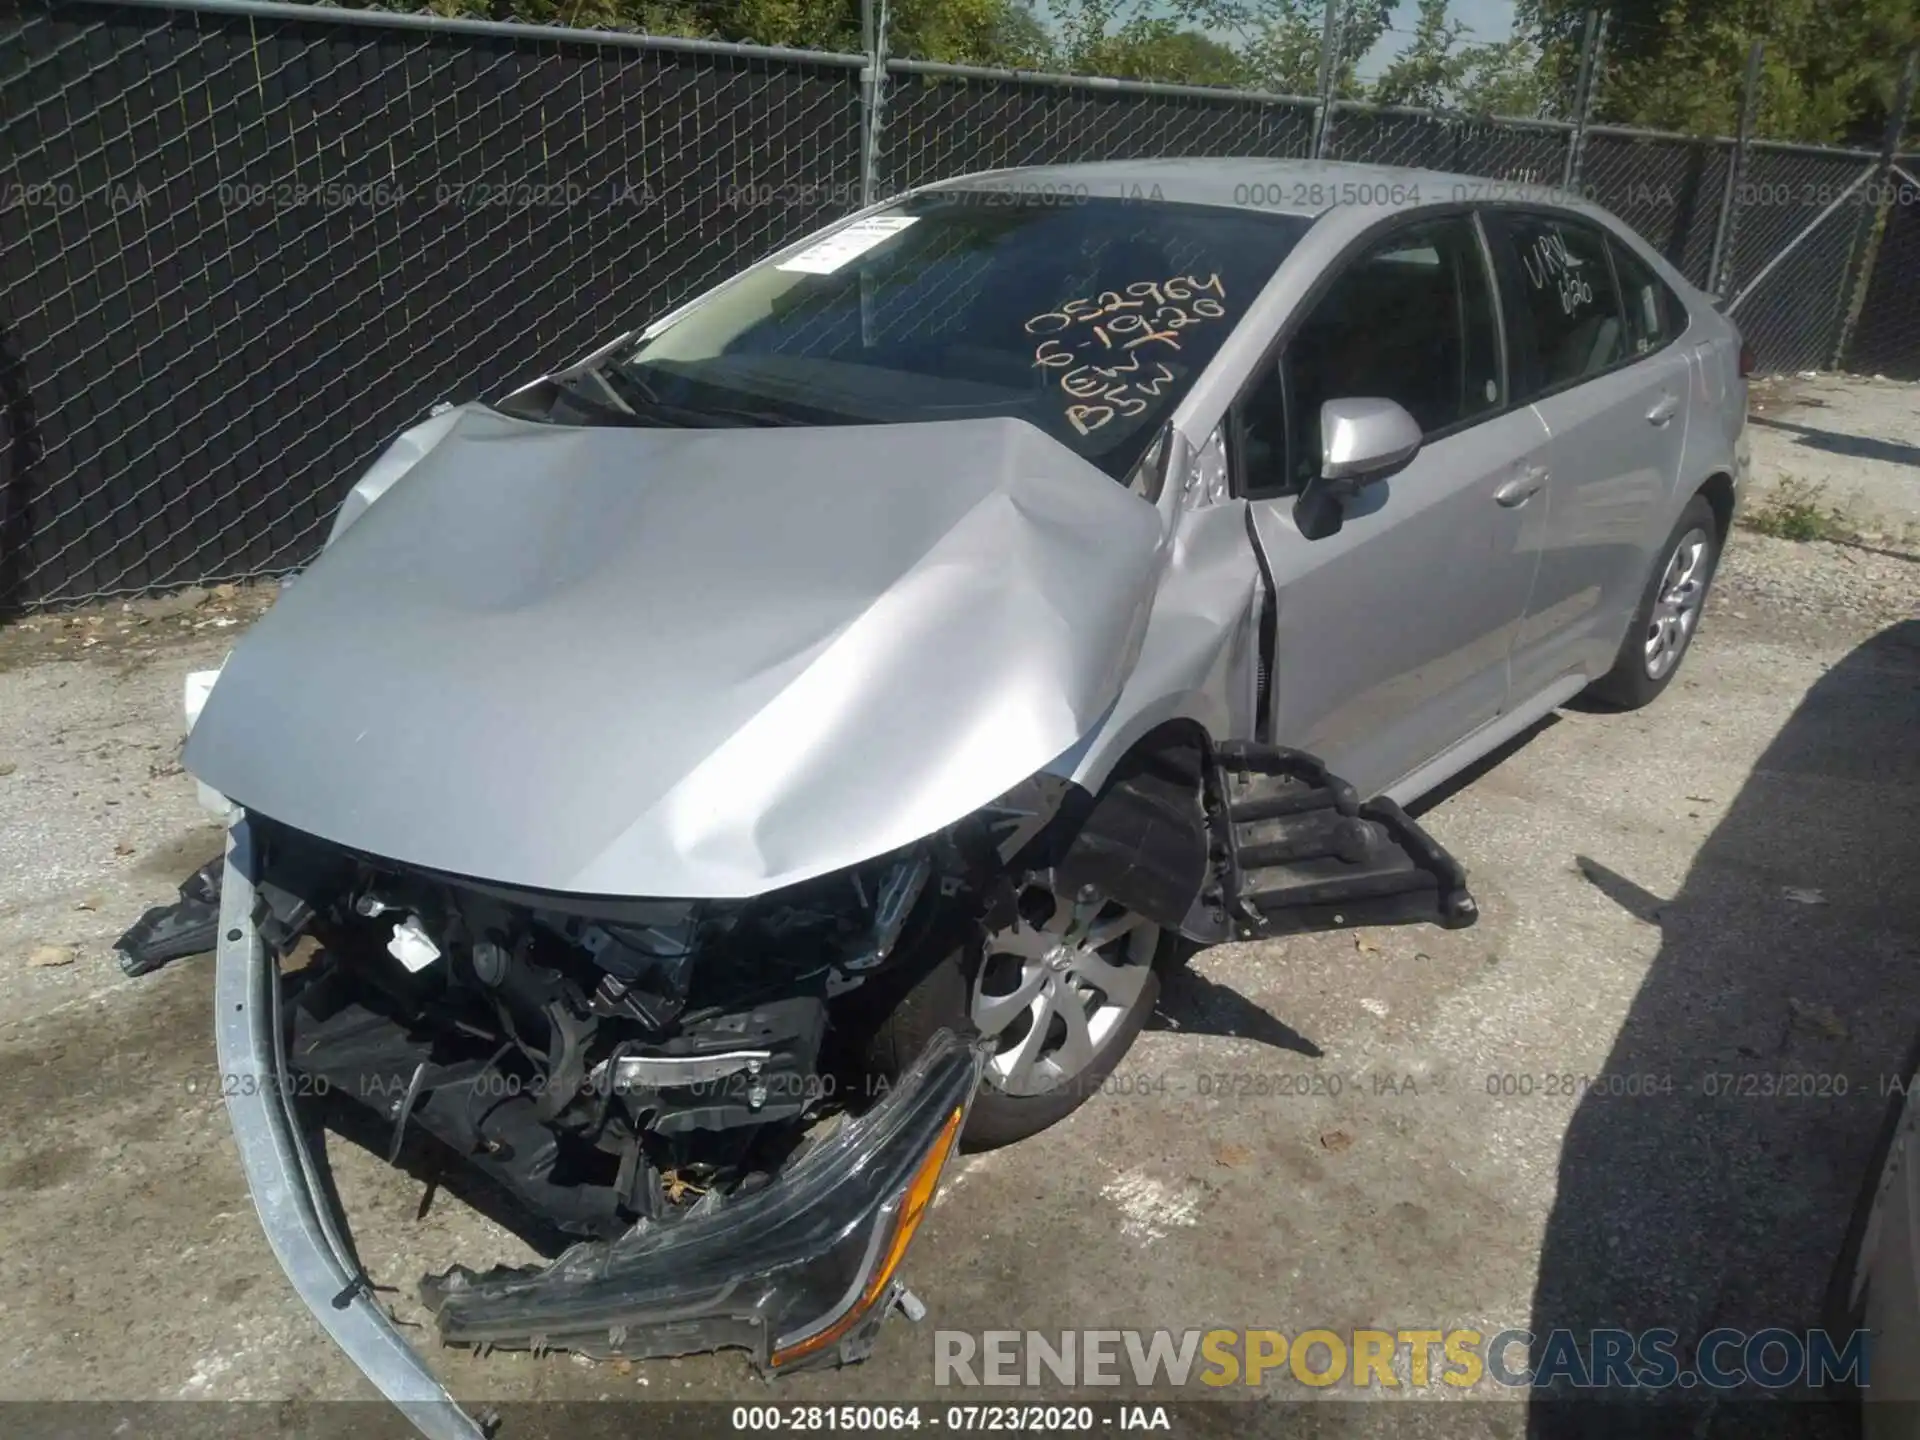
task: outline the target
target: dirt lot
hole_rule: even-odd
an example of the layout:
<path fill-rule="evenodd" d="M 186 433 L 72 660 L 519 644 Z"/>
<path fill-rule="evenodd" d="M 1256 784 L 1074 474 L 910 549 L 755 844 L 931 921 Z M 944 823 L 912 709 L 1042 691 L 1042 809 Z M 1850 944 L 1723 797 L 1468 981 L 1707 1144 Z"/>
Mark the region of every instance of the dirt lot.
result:
<path fill-rule="evenodd" d="M 1755 384 L 1752 397 L 1752 438 L 1756 468 L 1753 500 L 1759 504 L 1783 485 L 1817 494 L 1819 504 L 1840 515 L 1844 524 L 1872 544 L 1890 539 L 1910 547 L 1920 543 L 1920 415 L 1916 415 L 1916 386 L 1874 378 L 1822 375 L 1809 378 L 1773 377 Z"/>
<path fill-rule="evenodd" d="M 435 1352 L 434 1363 L 463 1398 L 954 1399 L 932 1388 L 933 1329 L 1201 1326 L 1500 1328 L 1812 1325 L 1892 1073 L 1920 1021 L 1920 564 L 1899 545 L 1802 544 L 1737 535 L 1688 669 L 1657 706 L 1632 716 L 1566 711 L 1431 804 L 1425 822 L 1469 866 L 1485 918 L 1471 931 L 1388 930 L 1210 950 L 1178 979 L 1112 1089 L 1045 1137 L 962 1164 L 908 1261 L 928 1322 L 891 1321 L 866 1367 L 763 1387 L 734 1355 L 621 1367 L 550 1357 Z M 129 982 L 111 964 L 112 936 L 219 846 L 176 763 L 181 675 L 218 659 L 267 593 L 221 593 L 0 629 L 0 1399 L 291 1399 L 371 1394 L 293 1297 L 258 1231 L 214 1086 L 208 960 Z M 422 1317 L 411 1288 L 423 1270 L 523 1257 L 518 1241 L 475 1213 L 337 1140 L 329 1152 L 363 1258 L 403 1320 Z M 1874 456 L 1819 451 L 1893 513 L 1920 473 L 1920 405 L 1909 387 L 1889 426 L 1851 421 Z M 1767 1076 L 1833 1076 L 1815 1097 L 1763 1095 Z M 1519 1405 L 1484 1415 L 1474 1434 L 1525 1434 Z M 1701 1409 L 1688 1434 L 1759 1433 Z M 1654 1096 L 1610 1093 L 1624 1075 L 1665 1081 Z M 1814 411 L 1782 407 L 1773 418 L 1812 427 Z M 1391 1434 L 1417 1433 L 1397 1406 Z"/>

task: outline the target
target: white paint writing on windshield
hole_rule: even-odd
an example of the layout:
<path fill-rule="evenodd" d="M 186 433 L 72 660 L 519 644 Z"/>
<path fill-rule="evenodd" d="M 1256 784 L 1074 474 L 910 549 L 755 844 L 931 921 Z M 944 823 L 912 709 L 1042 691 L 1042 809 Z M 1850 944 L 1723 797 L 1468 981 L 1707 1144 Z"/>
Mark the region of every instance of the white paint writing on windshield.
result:
<path fill-rule="evenodd" d="M 1548 291 L 1555 294 L 1564 315 L 1572 316 L 1593 300 L 1593 287 L 1582 273 L 1586 263 L 1568 250 L 1563 236 L 1554 231 L 1544 231 L 1521 256 L 1528 280 L 1536 291 Z"/>

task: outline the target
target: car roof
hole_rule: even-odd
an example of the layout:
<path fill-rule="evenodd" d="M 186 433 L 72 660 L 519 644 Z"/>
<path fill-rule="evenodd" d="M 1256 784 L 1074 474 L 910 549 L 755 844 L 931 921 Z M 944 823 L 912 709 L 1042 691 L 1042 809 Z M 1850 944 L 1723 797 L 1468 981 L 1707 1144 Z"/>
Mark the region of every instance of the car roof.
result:
<path fill-rule="evenodd" d="M 1313 217 L 1344 206 L 1389 213 L 1439 203 L 1500 199 L 1549 204 L 1575 211 L 1594 210 L 1556 186 L 1414 168 L 1339 161 L 1245 157 L 1183 157 L 1082 163 L 1001 169 L 962 176 L 927 187 L 932 190 L 1004 191 L 1015 195 L 1140 198 Z"/>

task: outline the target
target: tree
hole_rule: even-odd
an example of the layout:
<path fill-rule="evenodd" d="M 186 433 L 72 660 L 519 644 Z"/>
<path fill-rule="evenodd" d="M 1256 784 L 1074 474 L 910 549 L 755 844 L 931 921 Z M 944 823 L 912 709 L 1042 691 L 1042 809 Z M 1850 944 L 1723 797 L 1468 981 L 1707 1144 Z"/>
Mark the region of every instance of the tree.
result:
<path fill-rule="evenodd" d="M 637 30 L 657 34 L 841 51 L 861 49 L 859 0 L 428 0 L 418 7 L 442 14 L 593 28 Z M 1052 58 L 1045 29 L 1021 0 L 889 0 L 892 53 L 953 63 L 1039 65 Z"/>
<path fill-rule="evenodd" d="M 1413 40 L 1390 63 L 1374 85 L 1369 98 L 1383 104 L 1465 110 L 1478 113 L 1513 116 L 1538 116 L 1548 110 L 1547 89 L 1539 71 L 1539 51 L 1526 36 L 1515 36 L 1506 41 L 1480 44 L 1463 43 L 1471 32 L 1465 24 L 1448 18 L 1449 0 L 1420 0 Z"/>
<path fill-rule="evenodd" d="M 1556 90 L 1542 64 L 1542 52 L 1532 38 L 1517 34 L 1507 40 L 1476 46 L 1476 61 L 1456 96 L 1457 107 L 1474 113 L 1497 116 L 1566 118 L 1567 106 L 1560 103 L 1564 93 Z"/>
<path fill-rule="evenodd" d="M 1077 58 L 1073 68 L 1084 73 L 1202 85 L 1235 86 L 1247 83 L 1246 66 L 1232 48 L 1194 29 L 1182 28 L 1176 19 L 1135 17 L 1114 34 L 1096 40 Z"/>
<path fill-rule="evenodd" d="M 1027 3 L 1007 5 L 992 43 L 995 63 L 1015 68 L 1042 70 L 1058 68 L 1053 36 Z"/>
<path fill-rule="evenodd" d="M 1287 94 L 1314 96 L 1318 91 L 1326 9 L 1324 0 L 1248 0 L 1233 7 L 1240 12 L 1239 29 L 1248 66 L 1260 88 Z M 1389 25 L 1395 0 L 1345 0 L 1339 26 L 1332 78 L 1335 95 L 1347 98 L 1363 98 L 1365 87 L 1356 74 L 1359 61 L 1374 47 Z"/>
<path fill-rule="evenodd" d="M 1358 65 L 1388 31 L 1396 0 L 1047 0 L 1044 21 L 1035 0 L 889 0 L 893 53 L 935 60 L 1257 89 L 1303 96 L 1318 94 L 1326 5 L 1343 6 L 1330 79 L 1338 97 L 1497 115 L 1565 117 L 1576 85 L 1588 5 L 1602 3 L 1610 15 L 1604 63 L 1595 84 L 1595 116 L 1601 120 L 1696 133 L 1731 133 L 1737 124 L 1746 56 L 1754 38 L 1767 46 L 1756 128 L 1763 136 L 1878 144 L 1906 52 L 1920 43 L 1920 0 L 1517 0 L 1517 32 L 1505 41 L 1477 42 L 1441 0 L 1420 0 L 1412 37 L 1371 86 L 1358 76 Z M 439 13 L 847 51 L 860 48 L 859 0 L 410 0 Z"/>
<path fill-rule="evenodd" d="M 1198 84 L 1239 85 L 1248 83 L 1247 67 L 1232 47 L 1213 36 L 1234 12 L 1232 5 L 1206 0 L 1176 0 L 1170 7 L 1147 0 L 1055 0 L 1052 11 L 1056 26 L 1055 53 L 1063 69 L 1073 73 Z"/>
<path fill-rule="evenodd" d="M 1061 54 L 1073 72 L 1242 86 L 1309 97 L 1318 91 L 1326 0 L 1174 0 L 1171 5 L 1150 0 L 1053 0 Z M 1366 90 L 1356 73 L 1358 62 L 1371 50 L 1387 27 L 1395 0 L 1347 0 L 1333 77 L 1337 95 L 1361 99 Z"/>
<path fill-rule="evenodd" d="M 1766 42 L 1766 60 L 1757 114 L 1757 133 L 1781 138 L 1878 144 L 1906 53 L 1920 42 L 1920 7 L 1911 0 L 1613 0 L 1604 71 L 1596 92 L 1596 116 L 1605 120 L 1700 133 L 1730 134 L 1737 124 L 1748 47 L 1755 38 Z M 1586 0 L 1519 0 L 1519 20 L 1540 34 L 1553 78 L 1570 89 L 1577 66 Z"/>

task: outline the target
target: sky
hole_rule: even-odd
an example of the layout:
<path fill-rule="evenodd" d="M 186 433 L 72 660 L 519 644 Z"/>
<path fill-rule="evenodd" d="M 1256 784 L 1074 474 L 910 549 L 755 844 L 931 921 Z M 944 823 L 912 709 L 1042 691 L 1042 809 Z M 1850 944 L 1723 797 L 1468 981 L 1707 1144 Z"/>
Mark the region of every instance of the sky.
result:
<path fill-rule="evenodd" d="M 1452 17 L 1470 27 L 1469 40 L 1476 44 L 1508 39 L 1514 27 L 1515 9 L 1513 0 L 1452 0 L 1450 11 Z M 1376 78 L 1394 55 L 1408 44 L 1417 15 L 1417 0 L 1401 0 L 1392 19 L 1392 28 L 1357 66 L 1357 74 L 1364 79 Z"/>

